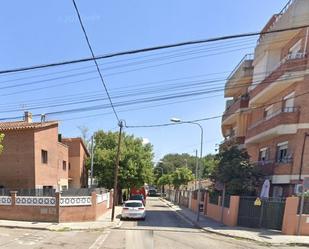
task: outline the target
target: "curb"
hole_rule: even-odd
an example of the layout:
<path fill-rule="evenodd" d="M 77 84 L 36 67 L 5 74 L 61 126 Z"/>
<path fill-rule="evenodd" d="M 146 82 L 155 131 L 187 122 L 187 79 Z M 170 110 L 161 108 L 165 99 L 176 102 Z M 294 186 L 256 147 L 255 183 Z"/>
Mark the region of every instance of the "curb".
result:
<path fill-rule="evenodd" d="M 205 228 L 199 225 L 197 221 L 192 220 L 187 216 L 179 210 L 175 210 L 175 211 L 179 216 L 183 217 L 192 223 L 196 227 L 206 232 L 218 235 L 236 239 L 240 240 L 244 240 L 254 242 L 258 244 L 264 245 L 267 246 L 296 246 L 309 247 L 309 244 L 305 243 L 291 243 L 293 242 L 287 243 L 274 243 L 261 241 L 250 238 L 242 237 L 243 236 L 232 235 L 216 231 L 212 229 Z M 159 199 L 162 201 L 170 207 L 173 208 L 174 204 L 162 198 Z"/>
<path fill-rule="evenodd" d="M 21 225 L 21 226 L 14 225 L 10 225 L 0 224 L 0 228 L 17 229 L 39 230 L 40 230 L 56 232 L 60 232 L 77 231 L 96 231 L 100 230 L 117 228 L 120 222 L 120 220 L 117 220 L 117 222 L 113 222 L 115 223 L 107 226 L 94 228 L 77 228 L 65 227 L 67 226 L 56 228 L 58 227 L 53 228 L 49 226 L 45 227 L 33 227 L 25 226 Z"/>

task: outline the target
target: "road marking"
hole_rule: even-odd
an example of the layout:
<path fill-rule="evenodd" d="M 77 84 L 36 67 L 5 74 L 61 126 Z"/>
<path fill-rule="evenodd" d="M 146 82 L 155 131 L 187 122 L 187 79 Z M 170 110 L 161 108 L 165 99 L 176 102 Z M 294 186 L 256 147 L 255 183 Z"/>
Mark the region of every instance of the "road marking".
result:
<path fill-rule="evenodd" d="M 103 234 L 99 236 L 96 240 L 89 248 L 90 249 L 99 249 L 102 245 L 110 233 L 110 231 L 105 231 L 107 232 L 103 232 Z"/>

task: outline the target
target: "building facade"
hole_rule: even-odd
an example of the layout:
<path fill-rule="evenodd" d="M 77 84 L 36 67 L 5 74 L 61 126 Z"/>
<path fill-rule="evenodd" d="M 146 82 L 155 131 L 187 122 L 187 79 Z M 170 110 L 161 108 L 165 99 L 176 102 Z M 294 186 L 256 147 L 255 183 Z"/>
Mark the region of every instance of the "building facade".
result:
<path fill-rule="evenodd" d="M 256 167 L 260 167 L 265 174 L 272 182 L 271 195 L 276 197 L 287 196 L 297 193 L 299 185 L 305 177 L 309 176 L 309 137 L 305 134 L 309 133 L 309 67 L 308 62 L 309 40 L 309 28 L 300 28 L 282 32 L 269 33 L 260 35 L 254 54 L 245 56 L 228 79 L 225 88 L 225 97 L 229 97 L 222 120 L 222 133 L 226 140 L 232 140 L 248 150 L 252 162 L 256 163 Z M 274 15 L 261 32 L 266 32 L 294 27 L 309 25 L 309 1 L 303 0 L 290 0 L 280 13 Z"/>
<path fill-rule="evenodd" d="M 88 185 L 88 173 L 86 167 L 86 161 L 89 156 L 90 156 L 85 144 L 84 143 L 82 139 L 78 137 L 79 138 L 65 138 L 61 140 L 62 142 L 63 143 L 67 145 L 69 149 L 69 170 L 68 174 L 69 178 L 69 188 L 86 188 Z"/>
<path fill-rule="evenodd" d="M 0 123 L 0 133 L 4 134 L 3 147 L 3 151 L 0 155 L 0 188 L 15 189 L 54 189 L 58 191 L 67 189 L 69 186 L 69 179 L 71 172 L 80 172 L 80 165 L 75 163 L 74 160 L 79 160 L 74 157 L 75 150 L 74 143 L 66 143 L 62 142 L 58 133 L 58 122 L 50 121 L 33 122 L 31 113 L 25 111 L 25 116 L 23 121 L 9 122 L 4 122 Z M 75 154 L 83 158 L 78 161 L 84 162 L 85 154 L 81 153 Z M 74 173 L 72 179 L 84 177 L 78 176 Z M 73 162 L 70 166 L 70 158 Z M 69 148 L 71 144 L 74 148 Z M 85 186 L 83 185 L 75 185 L 78 186 Z"/>

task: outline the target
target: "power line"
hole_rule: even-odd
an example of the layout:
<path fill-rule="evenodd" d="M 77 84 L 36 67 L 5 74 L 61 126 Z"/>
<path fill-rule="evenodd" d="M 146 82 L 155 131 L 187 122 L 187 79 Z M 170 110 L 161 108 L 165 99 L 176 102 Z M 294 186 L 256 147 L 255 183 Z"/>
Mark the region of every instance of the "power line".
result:
<path fill-rule="evenodd" d="M 219 116 L 215 116 L 198 119 L 180 122 L 178 123 L 167 123 L 148 125 L 126 125 L 126 128 L 152 128 L 169 126 L 173 125 L 182 124 L 189 122 L 193 122 L 206 121 L 214 119 L 222 118 L 225 115 L 217 115 Z M 246 110 L 250 111 L 263 108 L 279 103 L 281 103 L 287 100 L 287 99 L 291 99 L 301 97 L 306 95 L 309 94 L 309 91 L 302 93 L 286 99 L 283 99 L 266 104 L 249 108 Z M 236 111 L 231 113 L 229 114 L 234 114 L 238 111 L 236 110 Z"/>
<path fill-rule="evenodd" d="M 110 103 L 111 107 L 118 122 L 120 122 L 120 120 L 118 116 L 116 111 L 109 93 L 107 87 L 105 83 L 102 75 L 93 50 L 88 37 L 84 26 L 82 20 L 77 6 L 75 0 L 72 0 L 72 1 L 78 17 L 80 25 L 82 29 L 86 40 L 90 51 L 91 51 L 92 57 L 101 80 Z"/>
<path fill-rule="evenodd" d="M 109 58 L 126 55 L 130 55 L 140 53 L 148 52 L 158 50 L 178 47 L 190 45 L 206 43 L 224 40 L 246 37 L 276 33 L 289 31 L 301 29 L 309 27 L 309 25 L 301 25 L 303 26 L 298 26 L 281 29 L 261 32 L 255 32 L 245 33 L 233 35 L 223 36 L 212 38 L 199 40 L 195 40 L 177 43 L 164 45 L 145 48 L 139 49 L 120 52 L 112 53 L 94 57 L 59 62 L 46 64 L 37 65 L 33 66 L 16 68 L 15 69 L 11 69 L 0 71 L 0 74 L 4 74 L 31 70 L 52 67 L 66 65 L 73 64 L 90 61 Z"/>
<path fill-rule="evenodd" d="M 114 98 L 134 97 L 134 100 L 128 100 L 120 102 L 115 102 L 114 105 L 118 107 L 127 105 L 131 105 L 147 103 L 153 102 L 164 101 L 177 98 L 184 98 L 191 97 L 213 93 L 228 89 L 235 89 L 265 84 L 271 84 L 275 82 L 266 82 L 267 80 L 261 82 L 261 79 L 258 79 L 254 82 L 244 84 L 240 84 L 235 86 L 228 86 L 205 88 L 201 88 L 200 85 L 204 85 L 205 83 L 209 83 L 214 82 L 216 86 L 218 80 L 206 81 L 198 81 L 188 82 L 194 84 L 186 85 L 172 84 L 170 87 L 166 88 L 159 87 L 141 88 L 141 90 L 137 89 L 139 91 L 123 91 L 124 94 L 114 96 Z M 87 103 L 88 103 L 106 100 L 100 95 L 84 95 L 83 97 L 79 96 L 76 101 L 72 99 L 65 100 L 64 98 L 62 102 L 58 102 L 53 101 L 49 104 L 50 103 L 38 103 L 31 107 L 26 108 L 30 110 L 47 108 L 54 107 Z M 0 113 L 5 113 L 19 111 L 21 108 L 15 109 L 8 109 L 6 103 L 6 108 L 2 112 L 0 108 Z M 280 79 L 276 81 L 277 82 L 298 78 L 298 76 L 290 76 L 287 78 Z M 94 106 L 82 107 L 81 110 L 84 108 L 93 108 L 97 109 L 102 108 L 106 108 L 106 105 L 99 106 Z M 154 96 L 136 99 L 136 95 L 143 95 L 145 94 Z M 153 95 L 158 93 L 162 93 L 169 90 L 174 90 L 171 93 L 164 95 Z M 303 67 L 303 65 L 299 65 L 292 68 L 296 70 Z M 276 70 L 276 73 L 286 71 L 285 70 Z M 191 91 L 185 91 L 188 87 Z M 176 88 L 182 91 L 174 91 Z M 72 109 L 75 111 L 79 111 L 79 109 Z M 193 91 L 192 88 L 198 88 Z"/>

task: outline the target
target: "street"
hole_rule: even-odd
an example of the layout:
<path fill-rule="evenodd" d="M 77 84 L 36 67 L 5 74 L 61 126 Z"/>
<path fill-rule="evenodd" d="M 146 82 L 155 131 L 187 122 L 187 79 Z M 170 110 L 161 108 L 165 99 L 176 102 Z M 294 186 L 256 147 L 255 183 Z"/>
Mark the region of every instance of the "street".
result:
<path fill-rule="evenodd" d="M 55 232 L 43 230 L 32 230 L 20 229 L 0 228 L 0 248 L 25 248 L 23 249 L 32 248 L 61 248 L 104 249 L 118 249 L 122 248 L 131 249 L 135 248 L 142 249 L 146 248 L 167 249 L 178 249 L 221 248 L 269 248 L 269 246 L 256 244 L 248 241 L 238 240 L 204 232 L 196 228 L 157 198 L 156 197 L 147 198 L 147 216 L 145 221 L 121 221 L 118 228 L 111 229 L 107 229 L 103 231 L 71 231 Z"/>

